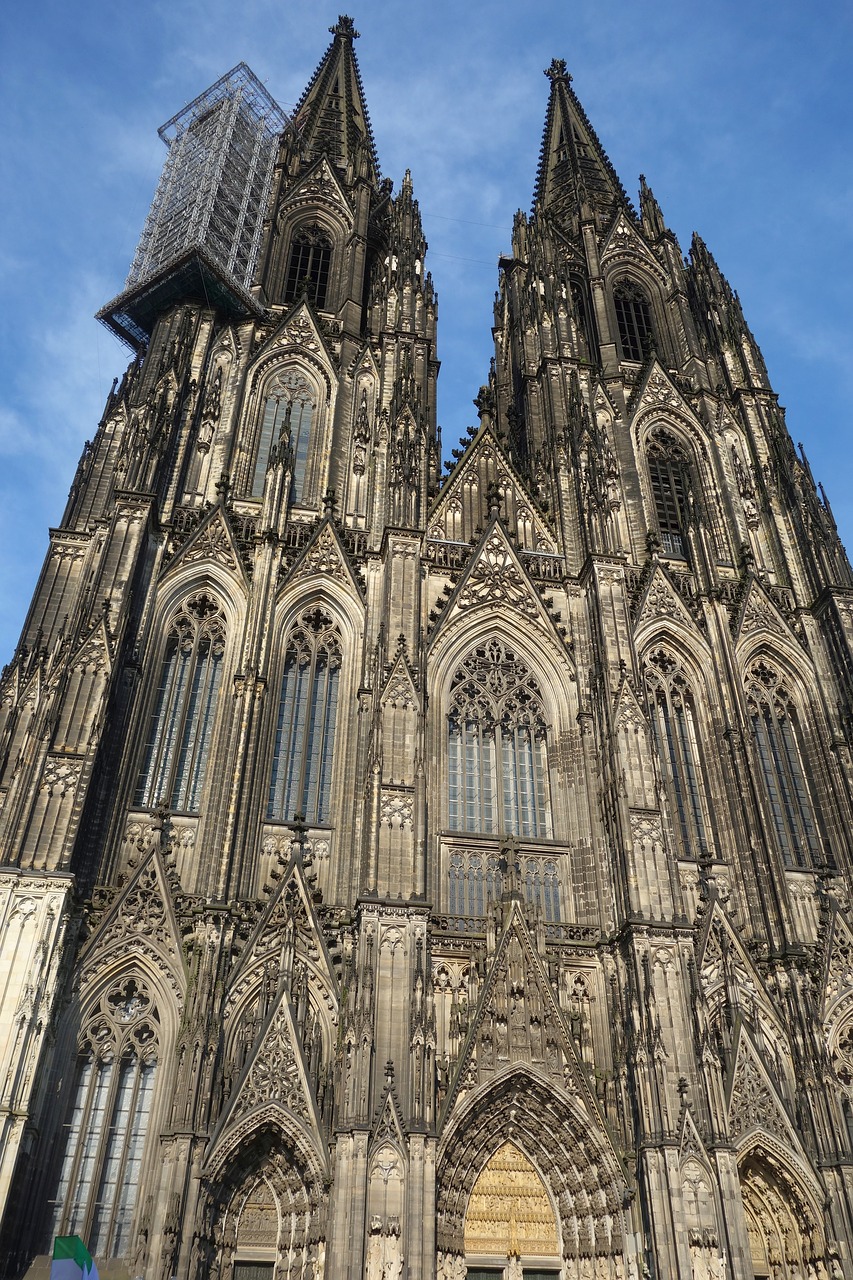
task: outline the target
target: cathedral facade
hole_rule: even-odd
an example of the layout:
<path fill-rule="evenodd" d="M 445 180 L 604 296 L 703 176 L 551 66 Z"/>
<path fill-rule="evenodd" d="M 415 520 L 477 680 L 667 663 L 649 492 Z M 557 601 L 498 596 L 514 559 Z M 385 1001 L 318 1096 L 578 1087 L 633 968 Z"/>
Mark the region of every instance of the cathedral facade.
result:
<path fill-rule="evenodd" d="M 646 181 L 633 208 L 558 60 L 553 65 L 531 215 L 517 214 L 494 305 L 494 362 L 475 400 L 479 419 L 443 473 L 436 416 L 437 302 L 409 172 L 397 190 L 380 173 L 349 19 L 344 17 L 292 117 L 281 114 L 246 67 L 237 68 L 165 127 L 170 156 L 126 289 L 100 314 L 136 351 L 82 457 L 16 652 L 0 683 L 0 1062 L 0 1271 L 34 1275 L 55 1234 L 80 1234 L 106 1276 L 190 1280 L 834 1280 L 853 1277 L 853 794 L 853 577 L 826 501 L 793 443 L 737 298 L 698 237 L 685 259 Z"/>

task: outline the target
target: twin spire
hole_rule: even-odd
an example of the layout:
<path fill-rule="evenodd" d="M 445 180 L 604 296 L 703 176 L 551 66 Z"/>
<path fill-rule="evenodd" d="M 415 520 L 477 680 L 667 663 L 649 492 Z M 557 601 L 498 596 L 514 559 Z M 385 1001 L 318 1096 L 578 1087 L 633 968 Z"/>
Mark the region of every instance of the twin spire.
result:
<path fill-rule="evenodd" d="M 572 79 L 564 60 L 555 58 L 545 72 L 551 86 L 534 193 L 534 205 L 550 210 L 566 227 L 578 215 L 610 222 L 616 211 L 630 202 L 572 87 Z M 291 120 L 303 147 L 316 154 L 325 152 L 333 163 L 346 167 L 363 165 L 364 176 L 379 185 L 380 168 L 354 45 L 359 35 L 352 18 L 343 14 L 329 30 L 333 38 L 296 107 Z"/>

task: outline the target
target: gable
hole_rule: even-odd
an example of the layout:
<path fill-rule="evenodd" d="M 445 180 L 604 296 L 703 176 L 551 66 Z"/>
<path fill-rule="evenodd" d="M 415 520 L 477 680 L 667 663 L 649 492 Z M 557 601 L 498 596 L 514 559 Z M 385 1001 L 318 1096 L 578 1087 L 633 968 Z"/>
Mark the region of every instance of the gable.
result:
<path fill-rule="evenodd" d="M 318 575 L 338 581 L 361 598 L 364 593 L 364 588 L 355 574 L 337 531 L 330 520 L 326 518 L 293 564 L 287 576 L 288 585 Z"/>
<path fill-rule="evenodd" d="M 491 428 L 483 428 L 477 435 L 455 467 L 435 503 L 427 521 L 428 537 L 437 540 L 467 542 L 487 523 L 495 486 L 501 515 L 508 525 L 516 529 L 519 542 L 524 550 L 550 554 L 557 554 L 557 544 L 553 533 L 521 479 L 510 463 Z"/>

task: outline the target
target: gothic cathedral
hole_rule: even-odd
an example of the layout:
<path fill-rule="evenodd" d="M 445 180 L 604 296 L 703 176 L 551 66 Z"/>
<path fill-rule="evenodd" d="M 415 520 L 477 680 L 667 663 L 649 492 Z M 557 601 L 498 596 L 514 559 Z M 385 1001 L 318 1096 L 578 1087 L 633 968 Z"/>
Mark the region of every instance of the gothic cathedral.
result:
<path fill-rule="evenodd" d="M 242 63 L 162 128 L 169 155 L 125 290 L 99 314 L 136 352 L 81 460 L 15 653 L 0 682 L 0 1196 L 3 1276 L 43 1275 L 54 1234 L 80 1234 L 106 1277 L 199 1280 L 829 1280 L 853 1279 L 853 577 L 826 500 L 794 446 L 738 299 L 698 237 L 685 259 L 644 179 L 635 211 L 581 106 L 563 62 L 554 60 L 531 215 L 517 214 L 494 303 L 494 360 L 475 401 L 479 420 L 443 472 L 436 416 L 437 302 L 411 177 L 382 179 L 348 18 L 342 18 L 297 108 L 286 116 Z"/>

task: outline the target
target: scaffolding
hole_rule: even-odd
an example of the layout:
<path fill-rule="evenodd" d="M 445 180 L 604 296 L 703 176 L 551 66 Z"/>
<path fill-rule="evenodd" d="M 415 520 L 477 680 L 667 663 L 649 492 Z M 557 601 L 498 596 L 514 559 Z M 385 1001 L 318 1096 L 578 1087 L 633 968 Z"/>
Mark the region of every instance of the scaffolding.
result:
<path fill-rule="evenodd" d="M 163 125 L 158 132 L 170 150 L 129 272 L 122 297 L 144 285 L 196 249 L 244 291 L 250 287 L 260 248 L 263 224 L 279 137 L 290 120 L 245 63 L 240 63 Z"/>

